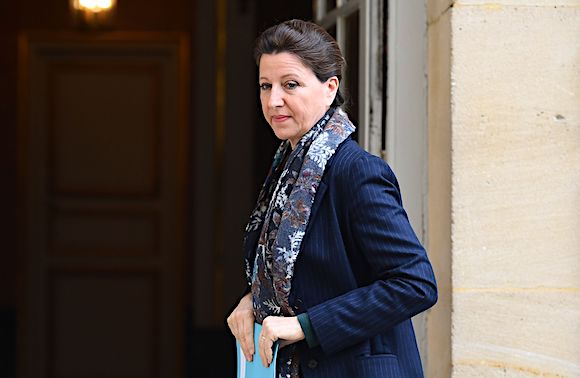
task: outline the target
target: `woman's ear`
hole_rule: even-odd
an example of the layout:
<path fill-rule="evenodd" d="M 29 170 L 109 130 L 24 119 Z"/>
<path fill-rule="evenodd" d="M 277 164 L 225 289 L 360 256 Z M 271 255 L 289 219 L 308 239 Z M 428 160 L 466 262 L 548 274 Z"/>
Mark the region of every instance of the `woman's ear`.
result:
<path fill-rule="evenodd" d="M 328 106 L 332 105 L 333 102 L 336 96 L 340 83 L 337 77 L 335 76 L 331 76 L 326 82 L 326 87 L 328 103 Z"/>

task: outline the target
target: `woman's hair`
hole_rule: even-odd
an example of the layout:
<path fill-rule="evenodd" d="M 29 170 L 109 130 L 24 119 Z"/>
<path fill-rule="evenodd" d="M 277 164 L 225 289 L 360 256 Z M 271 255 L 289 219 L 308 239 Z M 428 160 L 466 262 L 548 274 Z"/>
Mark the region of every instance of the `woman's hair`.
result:
<path fill-rule="evenodd" d="M 340 82 L 342 78 L 342 72 L 346 65 L 345 60 L 337 43 L 324 28 L 314 23 L 301 20 L 293 19 L 281 23 L 268 28 L 257 38 L 254 51 L 254 56 L 258 67 L 262 55 L 286 52 L 294 54 L 301 60 L 303 64 L 311 69 L 320 82 L 326 82 L 331 76 L 336 76 Z M 335 98 L 331 106 L 341 106 L 346 101 L 339 87 Z"/>

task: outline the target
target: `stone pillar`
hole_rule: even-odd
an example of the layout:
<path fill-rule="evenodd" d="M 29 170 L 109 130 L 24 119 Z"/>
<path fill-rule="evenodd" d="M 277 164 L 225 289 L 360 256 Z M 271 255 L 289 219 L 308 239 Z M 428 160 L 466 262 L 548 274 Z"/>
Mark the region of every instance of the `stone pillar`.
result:
<path fill-rule="evenodd" d="M 506 1 L 462 0 L 458 1 L 429 1 L 429 247 L 440 285 L 441 300 L 428 319 L 429 346 L 427 377 L 530 377 L 535 376 L 580 377 L 580 0 L 516 0 Z M 441 350 L 451 346 L 451 356 Z"/>
<path fill-rule="evenodd" d="M 450 76 L 451 56 L 451 15 L 450 8 L 451 0 L 428 1 L 427 34 L 428 44 L 428 191 L 427 230 L 427 248 L 437 279 L 439 295 L 438 303 L 426 314 L 428 349 L 426 356 L 425 371 L 426 377 L 446 378 L 451 376 L 451 319 L 452 313 L 451 292 L 452 288 L 451 281 L 451 98 Z"/>

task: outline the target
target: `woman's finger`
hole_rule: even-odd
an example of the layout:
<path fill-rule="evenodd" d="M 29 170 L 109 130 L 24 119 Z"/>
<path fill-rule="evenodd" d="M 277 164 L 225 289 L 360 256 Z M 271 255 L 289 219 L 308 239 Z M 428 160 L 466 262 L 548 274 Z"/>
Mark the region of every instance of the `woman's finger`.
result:
<path fill-rule="evenodd" d="M 259 345 L 260 357 L 262 361 L 264 366 L 267 367 L 272 363 L 273 357 L 273 345 L 278 339 L 276 328 L 272 325 L 275 325 L 274 317 L 266 317 L 262 324 L 262 330 L 259 339 Z"/>
<path fill-rule="evenodd" d="M 267 364 L 268 367 L 272 362 L 273 356 L 273 350 L 272 350 L 274 342 L 270 340 L 266 340 L 265 347 L 265 352 Z"/>
<path fill-rule="evenodd" d="M 272 340 L 272 337 L 263 331 L 262 332 L 259 339 L 259 350 L 260 358 L 264 367 L 268 367 L 272 363 L 273 357 L 273 352 L 272 350 L 275 340 Z"/>
<path fill-rule="evenodd" d="M 252 361 L 255 350 L 253 338 L 254 317 L 252 303 L 251 294 L 247 294 L 244 298 L 242 298 L 234 310 L 227 319 L 227 323 L 232 333 L 239 343 L 243 353 L 247 361 Z"/>
<path fill-rule="evenodd" d="M 252 361 L 254 353 L 254 337 L 253 333 L 254 329 L 254 319 L 253 315 L 251 316 L 247 316 L 241 321 L 242 325 L 240 329 L 240 336 L 239 341 L 247 361 Z"/>
<path fill-rule="evenodd" d="M 264 367 L 268 367 L 267 360 L 266 361 L 265 347 L 267 340 L 267 339 L 264 333 L 263 329 L 259 337 L 258 349 L 260 357 L 261 360 Z"/>

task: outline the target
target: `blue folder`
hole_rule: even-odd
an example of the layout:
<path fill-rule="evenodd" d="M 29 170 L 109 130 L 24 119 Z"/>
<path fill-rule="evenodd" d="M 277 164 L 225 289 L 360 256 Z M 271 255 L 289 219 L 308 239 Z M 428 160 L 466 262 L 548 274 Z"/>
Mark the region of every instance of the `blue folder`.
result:
<path fill-rule="evenodd" d="M 276 368 L 276 362 L 278 347 L 278 342 L 274 343 L 273 350 L 273 360 L 269 367 L 265 368 L 262 363 L 258 349 L 258 342 L 262 327 L 260 324 L 255 323 L 254 328 L 254 346 L 255 352 L 251 363 L 246 360 L 240 345 L 236 340 L 237 358 L 237 378 L 275 378 Z"/>

